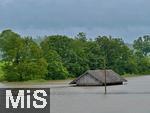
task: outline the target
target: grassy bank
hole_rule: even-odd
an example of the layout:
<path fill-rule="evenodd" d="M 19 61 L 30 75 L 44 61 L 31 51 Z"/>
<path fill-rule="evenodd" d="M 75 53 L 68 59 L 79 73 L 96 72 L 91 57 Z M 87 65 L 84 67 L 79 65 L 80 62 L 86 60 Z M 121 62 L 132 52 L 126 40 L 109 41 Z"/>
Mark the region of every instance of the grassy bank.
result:
<path fill-rule="evenodd" d="M 146 76 L 150 75 L 150 74 L 124 74 L 126 75 L 122 75 L 122 77 L 135 77 Z"/>
<path fill-rule="evenodd" d="M 18 82 L 19 81 L 15 82 L 1 81 L 1 83 L 6 84 L 21 86 L 23 85 L 27 86 L 25 85 L 29 86 L 28 85 L 30 86 L 31 85 L 51 85 L 49 84 L 53 85 L 57 85 L 68 84 L 72 81 L 72 79 L 60 80 L 44 80 L 40 79 L 42 80 L 33 80 Z"/>

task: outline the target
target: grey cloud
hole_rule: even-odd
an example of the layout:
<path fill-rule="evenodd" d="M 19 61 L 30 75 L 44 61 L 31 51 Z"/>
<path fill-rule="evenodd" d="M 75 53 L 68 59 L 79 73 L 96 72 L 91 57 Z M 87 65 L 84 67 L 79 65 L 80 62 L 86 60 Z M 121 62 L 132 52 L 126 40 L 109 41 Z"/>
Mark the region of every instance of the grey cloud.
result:
<path fill-rule="evenodd" d="M 124 37 L 126 41 L 130 42 L 138 36 L 149 33 L 150 24 L 149 19 L 150 21 L 150 10 L 149 6 L 150 2 L 149 0 L 132 0 L 134 1 L 128 0 L 4 0 L 0 0 L 0 30 L 7 28 L 12 28 L 17 31 L 18 31 L 22 34 L 32 35 L 36 36 L 37 35 L 51 34 L 51 33 L 55 34 L 60 33 L 73 36 L 77 32 L 82 31 L 86 32 L 91 37 L 95 37 L 96 35 L 103 34 Z"/>

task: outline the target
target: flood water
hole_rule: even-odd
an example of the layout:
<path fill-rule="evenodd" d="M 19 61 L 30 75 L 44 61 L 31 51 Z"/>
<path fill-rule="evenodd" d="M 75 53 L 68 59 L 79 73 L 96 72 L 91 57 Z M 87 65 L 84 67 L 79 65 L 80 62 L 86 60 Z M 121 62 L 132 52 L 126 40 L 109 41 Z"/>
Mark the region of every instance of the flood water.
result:
<path fill-rule="evenodd" d="M 51 111 L 50 113 L 150 113 L 150 76 L 141 76 L 143 77 L 128 78 L 128 83 L 124 85 L 118 86 L 111 86 L 107 87 L 107 93 L 105 96 L 104 91 L 104 87 L 72 87 L 68 86 L 68 80 L 66 83 L 56 84 L 47 83 L 45 84 L 33 84 L 35 85 L 29 84 L 19 84 L 21 85 L 6 83 L 0 83 L 0 87 L 28 87 L 42 87 L 51 88 L 51 93 L 50 97 L 51 105 L 50 107 Z"/>

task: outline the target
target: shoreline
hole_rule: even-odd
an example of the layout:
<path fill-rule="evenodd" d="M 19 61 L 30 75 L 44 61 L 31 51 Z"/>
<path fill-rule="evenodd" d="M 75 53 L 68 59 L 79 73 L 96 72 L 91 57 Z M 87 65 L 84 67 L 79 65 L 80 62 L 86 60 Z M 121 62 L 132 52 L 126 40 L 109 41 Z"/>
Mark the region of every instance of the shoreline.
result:
<path fill-rule="evenodd" d="M 9 84 L 25 84 L 27 85 L 34 84 L 32 85 L 36 84 L 34 85 L 41 83 L 41 85 L 44 84 L 50 84 L 48 83 L 53 84 L 66 84 L 67 82 L 67 84 L 76 78 L 68 78 L 70 79 L 60 80 L 43 80 L 45 79 L 36 80 L 22 81 L 15 81 L 11 82 L 5 81 L 0 81 L 0 83 L 2 83 L 6 84 L 4 83 Z M 131 78 L 134 78 L 146 76 L 150 76 L 150 75 L 124 75 L 121 77 L 129 79 Z"/>

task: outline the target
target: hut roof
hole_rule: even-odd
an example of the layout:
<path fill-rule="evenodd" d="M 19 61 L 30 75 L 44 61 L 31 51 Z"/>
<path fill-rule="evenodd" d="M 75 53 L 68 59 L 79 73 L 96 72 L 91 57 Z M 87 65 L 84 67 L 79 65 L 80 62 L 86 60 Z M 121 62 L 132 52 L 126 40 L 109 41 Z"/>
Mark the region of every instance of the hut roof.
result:
<path fill-rule="evenodd" d="M 89 74 L 99 81 L 103 83 L 105 83 L 105 70 L 89 70 L 87 71 L 77 78 L 70 83 L 71 84 L 76 84 L 76 80 L 77 81 L 83 76 L 87 74 Z M 106 70 L 106 83 L 110 83 L 123 82 L 127 82 L 127 80 L 123 78 L 118 74 L 116 73 L 112 70 Z"/>

